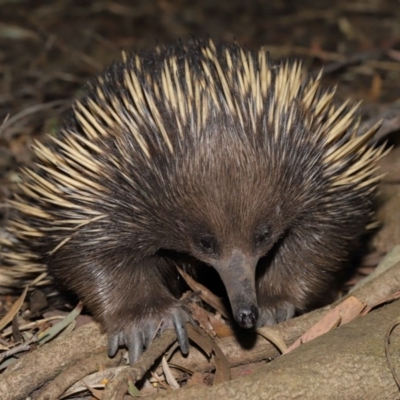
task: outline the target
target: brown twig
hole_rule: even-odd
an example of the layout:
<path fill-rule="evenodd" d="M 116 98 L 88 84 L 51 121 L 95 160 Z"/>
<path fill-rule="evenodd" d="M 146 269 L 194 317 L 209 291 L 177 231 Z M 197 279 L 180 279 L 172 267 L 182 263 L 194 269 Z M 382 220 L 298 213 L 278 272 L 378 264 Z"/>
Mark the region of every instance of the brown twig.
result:
<path fill-rule="evenodd" d="M 341 70 L 350 66 L 353 66 L 364 62 L 378 59 L 384 55 L 386 51 L 381 49 L 375 49 L 375 50 L 363 52 L 359 52 L 351 56 L 345 57 L 341 60 L 335 61 L 331 63 L 324 66 L 323 71 L 324 74 L 330 74 Z M 318 70 L 312 74 L 316 75 L 320 72 Z M 400 63 L 397 67 L 400 68 Z"/>
<path fill-rule="evenodd" d="M 122 371 L 106 386 L 102 400 L 118 400 L 122 399 L 127 390 L 128 381 L 129 379 L 134 383 L 141 379 L 144 375 L 153 365 L 156 360 L 162 356 L 176 339 L 175 331 L 171 330 L 165 330 L 162 335 L 154 340 L 147 351 L 142 356 L 136 364 Z"/>
<path fill-rule="evenodd" d="M 379 121 L 382 121 L 382 124 L 375 135 L 375 140 L 381 140 L 393 132 L 400 131 L 400 102 L 396 102 L 380 110 L 380 111 L 374 116 L 366 120 L 361 124 L 360 129 L 361 131 L 366 130 L 373 126 L 373 125 Z"/>
<path fill-rule="evenodd" d="M 116 357 L 111 359 L 106 355 L 104 351 L 102 351 L 88 359 L 83 359 L 64 371 L 44 387 L 37 398 L 37 400 L 44 400 L 57 399 L 71 386 L 88 375 L 96 372 L 103 368 L 109 368 L 118 365 L 121 361 L 121 357 Z"/>

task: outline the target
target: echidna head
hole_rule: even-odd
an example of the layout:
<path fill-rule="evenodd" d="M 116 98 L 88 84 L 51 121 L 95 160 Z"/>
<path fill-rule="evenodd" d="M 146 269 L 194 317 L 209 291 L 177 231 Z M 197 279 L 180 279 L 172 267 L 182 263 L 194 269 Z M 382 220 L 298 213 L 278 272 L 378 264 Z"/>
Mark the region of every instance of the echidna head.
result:
<path fill-rule="evenodd" d="M 172 245 L 173 250 L 182 251 L 213 267 L 219 274 L 228 294 L 234 318 L 242 328 L 251 328 L 256 325 L 259 315 L 256 292 L 256 269 L 259 259 L 267 254 L 287 229 L 293 215 L 287 208 L 293 209 L 293 203 L 287 194 L 287 207 L 282 206 L 277 184 L 284 188 L 278 173 L 270 174 L 270 169 L 264 155 L 260 154 L 260 159 L 255 152 L 250 158 L 232 143 L 228 148 L 215 146 L 213 154 L 198 161 L 196 157 L 190 159 L 191 163 L 197 164 L 190 174 L 181 172 L 173 184 L 166 185 L 173 190 L 174 204 L 179 206 L 172 214 L 177 218 L 169 231 L 178 236 Z M 181 165 L 180 171 L 186 171 Z"/>
<path fill-rule="evenodd" d="M 261 210 L 266 211 L 271 209 L 266 205 L 261 209 L 249 199 L 248 207 L 254 206 L 254 209 L 244 213 L 234 212 L 233 208 L 220 208 L 215 201 L 210 202 L 208 209 L 208 215 L 204 215 L 204 219 L 196 223 L 189 224 L 190 228 L 185 230 L 187 234 L 187 242 L 191 254 L 199 260 L 215 268 L 225 286 L 230 302 L 234 318 L 242 328 L 253 328 L 257 322 L 259 314 L 257 303 L 255 282 L 256 270 L 259 259 L 267 254 L 281 235 L 283 230 L 282 220 L 274 224 L 276 213 L 257 213 Z"/>
<path fill-rule="evenodd" d="M 192 254 L 198 259 L 213 266 L 219 274 L 224 284 L 228 294 L 234 317 L 238 324 L 244 328 L 253 328 L 257 322 L 259 314 L 257 303 L 255 285 L 255 272 L 259 257 L 258 251 L 249 251 L 246 245 L 244 249 L 241 245 L 245 241 L 244 235 L 240 243 L 234 244 L 224 243 L 224 238 L 217 234 L 204 233 L 197 234 L 192 240 L 191 247 Z M 266 242 L 266 239 L 260 239 Z"/>

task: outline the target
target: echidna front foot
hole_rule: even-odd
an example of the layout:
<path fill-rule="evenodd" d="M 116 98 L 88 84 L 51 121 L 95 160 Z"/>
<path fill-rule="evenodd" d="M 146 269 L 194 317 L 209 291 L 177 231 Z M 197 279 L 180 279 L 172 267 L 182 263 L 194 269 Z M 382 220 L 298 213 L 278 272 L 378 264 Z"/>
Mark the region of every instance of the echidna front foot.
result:
<path fill-rule="evenodd" d="M 148 348 L 155 337 L 167 329 L 175 329 L 177 335 L 177 339 L 182 353 L 187 354 L 189 350 L 189 346 L 188 335 L 186 329 L 186 322 L 193 322 L 188 313 L 179 306 L 175 306 L 170 309 L 167 315 L 157 315 L 148 317 L 144 320 L 139 320 L 129 324 L 120 332 L 110 337 L 108 341 L 108 355 L 111 357 L 115 355 L 119 346 L 126 346 L 128 350 L 129 360 L 131 365 L 138 361 L 144 350 Z"/>
<path fill-rule="evenodd" d="M 258 327 L 268 326 L 275 325 L 282 322 L 286 321 L 290 319 L 295 315 L 296 309 L 294 305 L 286 301 L 282 301 L 274 305 L 260 308 L 260 315 L 257 324 Z"/>

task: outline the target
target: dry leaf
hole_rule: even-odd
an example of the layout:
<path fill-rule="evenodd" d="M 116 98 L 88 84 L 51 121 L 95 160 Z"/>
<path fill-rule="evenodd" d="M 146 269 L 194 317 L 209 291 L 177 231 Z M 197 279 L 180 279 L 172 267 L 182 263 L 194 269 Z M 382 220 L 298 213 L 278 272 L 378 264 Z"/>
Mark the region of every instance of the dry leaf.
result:
<path fill-rule="evenodd" d="M 256 332 L 261 336 L 272 343 L 273 345 L 277 347 L 282 354 L 286 352 L 287 348 L 287 346 L 281 334 L 278 332 L 272 330 L 267 327 L 263 327 L 265 328 L 257 328 Z"/>
<path fill-rule="evenodd" d="M 189 338 L 197 344 L 206 354 L 210 355 L 212 350 L 215 355 L 214 361 L 216 369 L 215 374 L 214 380 L 214 384 L 222 383 L 231 379 L 231 374 L 229 364 L 224 354 L 217 344 L 208 337 L 195 330 L 190 324 L 187 324 Z"/>
<path fill-rule="evenodd" d="M 180 388 L 180 386 L 176 380 L 171 370 L 165 357 L 164 355 L 162 358 L 162 367 L 165 378 L 165 379 L 170 386 L 171 388 L 175 390 Z"/>
<path fill-rule="evenodd" d="M 212 315 L 208 315 L 209 320 L 215 333 L 218 337 L 219 338 L 229 337 L 234 335 L 234 332 L 230 326 L 229 326 L 218 318 Z"/>
<path fill-rule="evenodd" d="M 341 303 L 339 304 L 327 314 L 318 322 L 293 343 L 284 353 L 284 354 L 288 353 L 302 344 L 308 342 L 340 325 L 346 324 L 360 315 L 367 305 L 360 301 L 354 296 L 350 296 Z"/>
<path fill-rule="evenodd" d="M 191 289 L 195 292 L 199 292 L 199 296 L 201 299 L 212 307 L 226 318 L 229 318 L 229 313 L 226 309 L 222 301 L 209 290 L 207 288 L 196 281 L 188 274 L 180 268 L 178 267 L 176 268 Z"/>
<path fill-rule="evenodd" d="M 22 306 L 26 296 L 28 289 L 28 285 L 24 290 L 20 297 L 18 299 L 11 307 L 7 313 L 0 321 L 0 331 L 12 321 L 14 317 L 18 313 Z"/>

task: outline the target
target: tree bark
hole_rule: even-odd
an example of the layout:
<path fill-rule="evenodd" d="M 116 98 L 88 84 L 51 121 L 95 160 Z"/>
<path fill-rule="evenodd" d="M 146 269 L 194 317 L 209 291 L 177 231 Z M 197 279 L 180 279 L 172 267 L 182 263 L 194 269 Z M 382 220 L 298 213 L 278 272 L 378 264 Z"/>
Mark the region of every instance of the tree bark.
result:
<path fill-rule="evenodd" d="M 396 301 L 346 325 L 332 331 L 267 364 L 252 375 L 211 387 L 203 387 L 195 386 L 185 389 L 151 397 L 152 399 L 197 400 L 224 399 L 253 399 L 297 399 L 301 398 L 314 399 L 394 399 L 400 397 L 400 393 L 389 369 L 385 354 L 385 337 L 387 328 L 400 314 L 400 301 Z M 400 372 L 400 326 L 392 332 L 390 349 L 396 369 Z"/>

